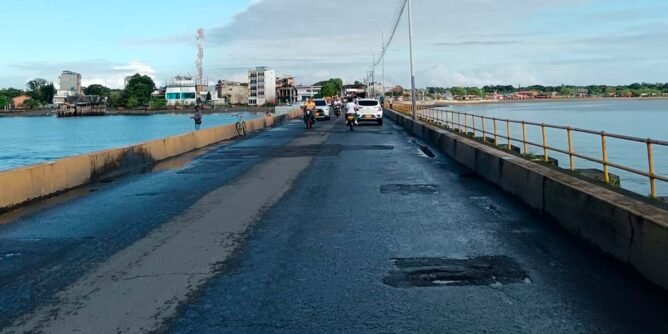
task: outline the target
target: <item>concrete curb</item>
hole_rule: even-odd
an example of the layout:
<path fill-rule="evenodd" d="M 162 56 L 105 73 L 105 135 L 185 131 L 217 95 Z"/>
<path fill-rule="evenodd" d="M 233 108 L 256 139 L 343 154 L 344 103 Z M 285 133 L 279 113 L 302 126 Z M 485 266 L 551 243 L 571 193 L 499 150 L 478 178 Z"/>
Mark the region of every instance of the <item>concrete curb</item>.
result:
<path fill-rule="evenodd" d="M 237 137 L 235 125 L 232 124 L 147 142 L 127 147 L 105 150 L 82 155 L 65 158 L 48 163 L 38 164 L 0 172 L 0 184 L 3 188 L 0 192 L 0 213 L 39 199 L 55 195 L 98 180 L 108 175 L 121 174 L 125 171 L 150 166 L 156 162 L 173 157 L 226 140 Z M 276 125 L 302 115 L 301 111 L 297 110 L 269 118 L 260 118 L 247 121 L 247 131 L 252 132 Z"/>
<path fill-rule="evenodd" d="M 503 151 L 423 122 L 414 120 L 392 110 L 386 110 L 386 116 L 417 136 L 439 147 L 441 151 L 450 156 L 482 177 L 521 199 L 530 206 L 553 218 L 562 226 L 577 236 L 635 269 L 648 279 L 668 290 L 668 211 L 652 205 L 623 195 L 550 168 L 523 159 Z"/>

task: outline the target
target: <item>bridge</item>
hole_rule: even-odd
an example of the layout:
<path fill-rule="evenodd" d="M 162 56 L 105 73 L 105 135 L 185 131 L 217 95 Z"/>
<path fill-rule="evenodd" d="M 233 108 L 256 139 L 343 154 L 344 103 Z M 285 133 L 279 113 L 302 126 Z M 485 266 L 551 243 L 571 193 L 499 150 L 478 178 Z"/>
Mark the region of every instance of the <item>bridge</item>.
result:
<path fill-rule="evenodd" d="M 318 123 L 315 129 L 306 130 L 299 118 L 270 124 L 244 138 L 233 138 L 212 144 L 198 137 L 200 149 L 155 163 L 142 171 L 99 175 L 61 195 L 23 205 L 0 216 L 0 333 L 128 333 L 149 332 L 186 333 L 308 333 L 331 332 L 372 333 L 581 333 L 668 333 L 668 296 L 660 280 L 667 264 L 660 255 L 655 272 L 619 259 L 595 240 L 587 240 L 518 195 L 510 194 L 433 143 L 433 126 L 390 112 L 393 119 L 382 126 L 362 126 L 349 133 L 341 119 Z M 141 161 L 123 153 L 124 159 L 95 165 L 116 168 L 128 161 Z M 21 180 L 5 181 L 18 194 Z M 657 250 L 666 241 L 656 240 Z"/>

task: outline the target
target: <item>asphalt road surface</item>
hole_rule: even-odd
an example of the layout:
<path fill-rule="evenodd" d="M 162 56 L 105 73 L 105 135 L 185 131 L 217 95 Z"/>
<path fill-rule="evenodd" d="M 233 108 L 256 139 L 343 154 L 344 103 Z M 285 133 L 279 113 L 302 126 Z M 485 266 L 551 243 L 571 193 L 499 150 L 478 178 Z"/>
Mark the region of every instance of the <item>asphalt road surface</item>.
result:
<path fill-rule="evenodd" d="M 0 283 L 0 333 L 16 333 L 424 333 L 668 333 L 668 294 L 563 231 L 555 224 L 388 122 L 383 127 L 363 126 L 349 133 L 340 119 L 319 123 L 309 131 L 298 121 L 157 166 L 152 172 L 109 181 L 0 217 Z"/>

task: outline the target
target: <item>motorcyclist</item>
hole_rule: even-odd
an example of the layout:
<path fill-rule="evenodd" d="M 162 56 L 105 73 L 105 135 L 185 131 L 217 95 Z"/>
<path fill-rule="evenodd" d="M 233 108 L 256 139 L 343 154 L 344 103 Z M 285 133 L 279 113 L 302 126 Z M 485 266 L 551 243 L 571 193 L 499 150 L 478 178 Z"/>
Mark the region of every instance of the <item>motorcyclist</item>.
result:
<path fill-rule="evenodd" d="M 306 111 L 309 110 L 311 111 L 310 118 L 311 116 L 311 124 L 315 124 L 315 116 L 316 110 L 317 108 L 315 103 L 312 98 L 308 98 L 307 102 L 304 105 L 304 120 L 306 123 Z"/>
<path fill-rule="evenodd" d="M 340 98 L 338 97 L 336 97 L 334 103 L 335 112 L 337 113 L 337 117 L 339 115 L 342 108 L 342 103 Z"/>
<path fill-rule="evenodd" d="M 346 120 L 349 114 L 355 115 L 354 116 L 354 121 L 356 126 L 357 124 L 357 106 L 353 99 L 351 97 L 349 100 L 348 98 L 348 102 L 345 107 L 346 111 Z"/>

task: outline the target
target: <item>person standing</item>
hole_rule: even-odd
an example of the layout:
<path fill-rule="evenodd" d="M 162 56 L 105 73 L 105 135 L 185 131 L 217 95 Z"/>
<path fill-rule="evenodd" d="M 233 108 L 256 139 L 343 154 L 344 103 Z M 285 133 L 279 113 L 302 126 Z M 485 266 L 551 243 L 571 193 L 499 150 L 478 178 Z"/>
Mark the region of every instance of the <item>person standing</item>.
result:
<path fill-rule="evenodd" d="M 198 106 L 197 104 L 195 111 L 195 113 L 191 118 L 193 119 L 195 123 L 195 128 L 196 130 L 200 130 L 202 122 L 202 115 L 199 104 Z"/>

